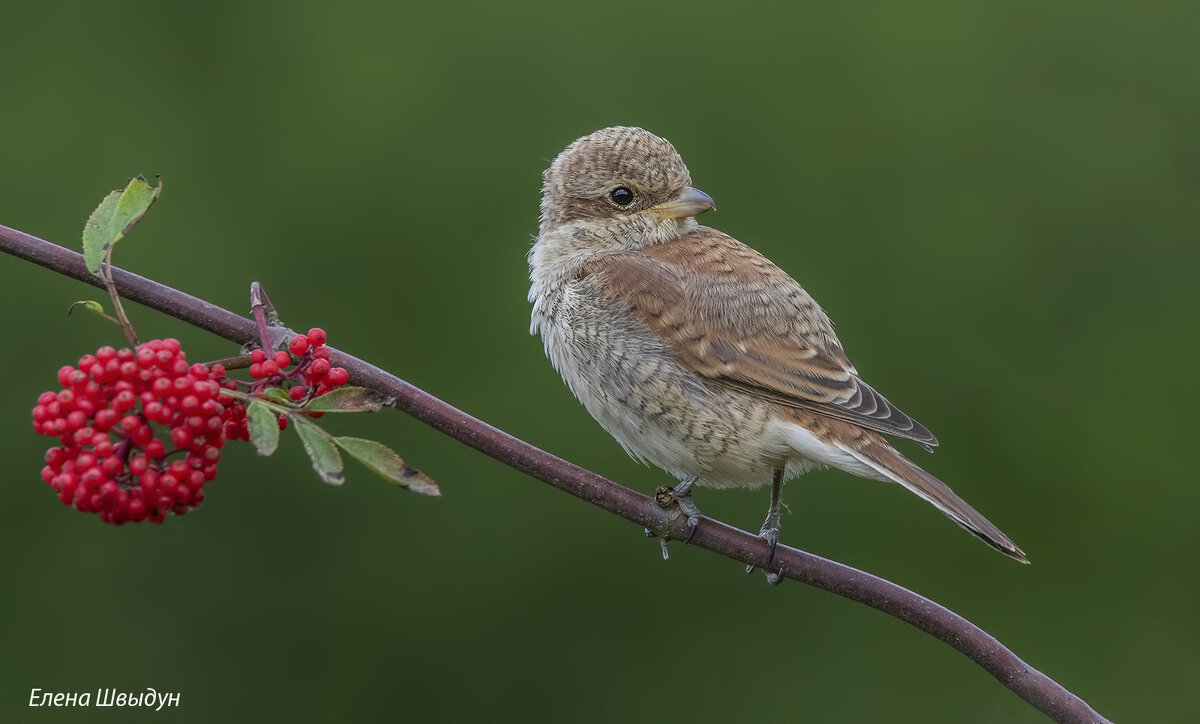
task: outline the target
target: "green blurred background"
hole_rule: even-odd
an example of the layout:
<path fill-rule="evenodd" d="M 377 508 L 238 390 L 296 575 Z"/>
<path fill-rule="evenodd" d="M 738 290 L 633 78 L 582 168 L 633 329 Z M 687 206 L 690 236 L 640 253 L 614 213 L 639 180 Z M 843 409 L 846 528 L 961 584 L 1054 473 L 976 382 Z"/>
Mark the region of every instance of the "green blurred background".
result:
<path fill-rule="evenodd" d="M 1175 722 L 1193 716 L 1200 657 L 1195 412 L 1197 204 L 1200 199 L 1200 4 L 929 2 L 752 7 L 700 1 L 669 8 L 637 3 L 91 3 L 9 3 L 0 13 L 0 222 L 72 247 L 98 199 L 137 172 L 164 176 L 164 197 L 117 255 L 118 264 L 233 309 L 246 310 L 249 282 L 261 279 L 292 327 L 325 326 L 333 344 L 373 361 L 475 415 L 568 459 L 647 492 L 668 478 L 629 460 L 573 399 L 528 333 L 526 251 L 536 230 L 540 171 L 572 139 L 609 124 L 639 124 L 672 140 L 721 211 L 703 220 L 759 248 L 803 283 L 829 311 L 854 362 L 874 385 L 936 431 L 943 444 L 935 457 L 904 447 L 1011 535 L 1033 558 L 1026 568 L 993 553 L 903 490 L 824 471 L 788 486 L 784 541 L 890 578 L 962 613 L 1116 721 Z M 396 412 L 329 422 L 335 430 L 386 440 L 443 485 L 441 500 L 400 493 L 357 466 L 341 490 L 318 483 L 293 437 L 269 460 L 232 444 L 200 510 L 164 525 L 111 528 L 61 505 L 37 476 L 46 440 L 31 433 L 28 411 L 61 364 L 120 337 L 115 327 L 64 309 L 99 292 L 7 256 L 0 261 L 5 328 L 4 466 L 0 623 L 0 720 L 126 720 L 128 711 L 27 709 L 29 691 L 157 690 L 182 693 L 171 720 L 890 721 L 1040 722 L 1041 717 L 970 662 L 932 638 L 877 612 L 793 583 L 774 589 L 725 559 L 680 547 L 666 564 L 639 529 L 508 469 Z M 135 306 L 142 336 L 179 336 L 196 361 L 232 355 L 232 345 Z M 747 529 L 760 524 L 767 493 L 700 491 L 703 510 Z"/>

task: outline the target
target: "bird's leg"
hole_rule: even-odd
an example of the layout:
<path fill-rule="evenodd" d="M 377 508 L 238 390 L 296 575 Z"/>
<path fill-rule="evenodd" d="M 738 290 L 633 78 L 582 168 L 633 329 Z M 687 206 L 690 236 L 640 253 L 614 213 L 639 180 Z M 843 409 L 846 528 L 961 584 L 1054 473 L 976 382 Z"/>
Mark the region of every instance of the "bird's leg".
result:
<path fill-rule="evenodd" d="M 785 471 L 783 467 L 774 470 L 769 509 L 765 520 L 760 530 L 759 536 L 769 544 L 770 552 L 767 564 L 767 569 L 771 565 L 779 536 L 780 528 L 781 496 Z M 768 570 L 766 574 L 768 582 L 776 584 L 782 580 L 779 574 Z M 750 573 L 754 570 L 755 566 L 751 564 L 747 566 L 746 572 Z"/>
<path fill-rule="evenodd" d="M 660 506 L 665 508 L 673 504 L 686 516 L 690 535 L 683 542 L 688 543 L 694 535 L 699 522 L 700 513 L 692 498 L 691 489 L 698 480 L 698 476 L 694 475 L 681 480 L 672 490 L 661 486 L 656 498 Z"/>

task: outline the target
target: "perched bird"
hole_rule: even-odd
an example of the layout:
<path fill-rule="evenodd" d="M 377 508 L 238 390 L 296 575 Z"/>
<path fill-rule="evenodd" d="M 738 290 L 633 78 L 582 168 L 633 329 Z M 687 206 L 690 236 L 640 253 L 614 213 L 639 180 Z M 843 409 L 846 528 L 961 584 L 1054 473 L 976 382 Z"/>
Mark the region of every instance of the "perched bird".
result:
<path fill-rule="evenodd" d="M 1024 553 L 1003 533 L 944 484 L 893 449 L 883 434 L 910 439 L 930 451 L 938 442 L 931 432 L 865 383 L 847 357 L 826 314 L 797 282 L 757 251 L 719 231 L 699 225 L 694 217 L 716 207 L 711 197 L 695 188 L 681 156 L 668 141 L 637 127 L 609 127 L 574 141 L 544 171 L 539 234 L 529 253 L 533 333 L 541 334 L 547 356 L 586 409 L 632 456 L 662 468 L 679 479 L 671 494 L 694 528 L 700 515 L 691 497 L 693 485 L 721 488 L 772 485 L 769 512 L 759 534 L 774 547 L 778 539 L 782 482 L 798 474 L 828 465 L 862 477 L 901 484 L 996 550 L 1027 563 Z"/>

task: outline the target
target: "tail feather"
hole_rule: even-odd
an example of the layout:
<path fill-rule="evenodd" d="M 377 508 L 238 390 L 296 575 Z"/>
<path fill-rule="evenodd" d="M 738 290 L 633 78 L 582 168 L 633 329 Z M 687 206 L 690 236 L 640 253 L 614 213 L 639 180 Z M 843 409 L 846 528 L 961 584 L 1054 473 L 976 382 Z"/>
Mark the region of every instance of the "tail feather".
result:
<path fill-rule="evenodd" d="M 856 449 L 843 448 L 860 462 L 878 473 L 882 479 L 898 483 L 933 505 L 960 526 L 1000 552 L 1022 563 L 1030 563 L 1025 553 L 994 525 L 959 497 L 945 484 L 904 457 L 883 441 Z"/>

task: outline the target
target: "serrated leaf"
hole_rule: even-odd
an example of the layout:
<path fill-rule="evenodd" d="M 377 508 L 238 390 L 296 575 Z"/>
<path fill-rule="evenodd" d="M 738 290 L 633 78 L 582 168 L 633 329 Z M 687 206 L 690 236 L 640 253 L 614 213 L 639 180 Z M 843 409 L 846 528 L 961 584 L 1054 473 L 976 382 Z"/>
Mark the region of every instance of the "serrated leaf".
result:
<path fill-rule="evenodd" d="M 427 476 L 416 469 L 408 466 L 396 452 L 379 442 L 360 438 L 340 436 L 333 438 L 333 442 L 366 466 L 385 478 L 414 492 L 427 495 L 440 496 L 440 491 L 437 485 Z"/>
<path fill-rule="evenodd" d="M 299 420 L 295 426 L 296 431 L 300 438 L 316 472 L 325 482 L 335 485 L 341 485 L 344 481 L 344 464 L 332 437 L 325 431 L 317 425 L 305 420 Z"/>
<path fill-rule="evenodd" d="M 386 402 L 387 398 L 374 391 L 361 387 L 342 387 L 310 400 L 305 409 L 312 412 L 378 412 Z"/>
<path fill-rule="evenodd" d="M 86 266 L 91 273 L 98 276 L 108 248 L 122 239 L 140 221 L 161 192 L 162 184 L 153 187 L 140 175 L 130 181 L 125 189 L 114 191 L 107 195 L 91 214 L 83 231 L 83 247 Z"/>
<path fill-rule="evenodd" d="M 276 402 L 291 406 L 294 405 L 287 392 L 277 387 L 268 387 L 257 394 Z"/>
<path fill-rule="evenodd" d="M 121 191 L 113 191 L 106 196 L 95 209 L 86 222 L 82 237 L 83 251 L 87 268 L 94 275 L 99 275 L 100 267 L 104 259 L 107 248 L 113 237 L 112 222 Z"/>
<path fill-rule="evenodd" d="M 130 232 L 133 228 L 144 216 L 157 199 L 162 189 L 161 178 L 157 186 L 151 186 L 142 175 L 138 175 L 132 179 L 121 194 L 117 204 L 115 223 L 119 225 L 119 235 L 114 241 L 118 241 Z"/>
<path fill-rule="evenodd" d="M 259 455 L 268 456 L 274 453 L 278 445 L 280 432 L 275 413 L 265 404 L 259 401 L 251 401 L 247 406 L 247 423 L 249 435 Z"/>

